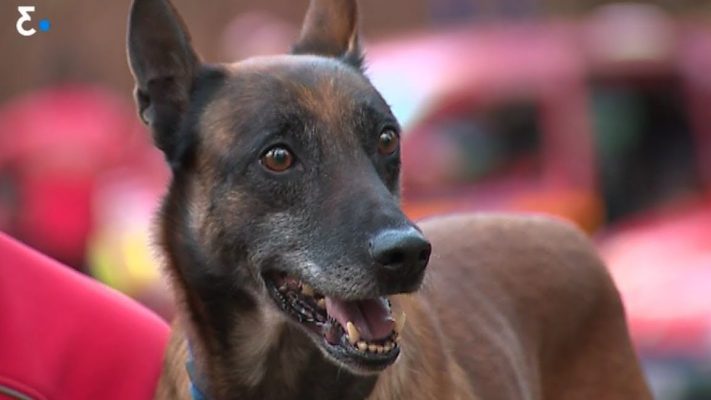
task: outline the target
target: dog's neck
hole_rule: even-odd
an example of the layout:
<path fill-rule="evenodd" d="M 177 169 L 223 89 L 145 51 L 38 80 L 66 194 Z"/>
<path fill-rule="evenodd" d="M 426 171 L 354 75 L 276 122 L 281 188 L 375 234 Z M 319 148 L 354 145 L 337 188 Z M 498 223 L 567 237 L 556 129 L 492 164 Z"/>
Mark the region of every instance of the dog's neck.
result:
<path fill-rule="evenodd" d="M 366 398 L 371 392 L 377 380 L 376 376 L 357 376 L 328 360 L 308 337 L 296 327 L 285 322 L 274 312 L 254 311 L 234 316 L 231 330 L 222 337 L 189 339 L 194 361 L 192 378 L 199 391 L 205 394 L 206 400 L 217 399 L 340 399 L 353 400 Z"/>

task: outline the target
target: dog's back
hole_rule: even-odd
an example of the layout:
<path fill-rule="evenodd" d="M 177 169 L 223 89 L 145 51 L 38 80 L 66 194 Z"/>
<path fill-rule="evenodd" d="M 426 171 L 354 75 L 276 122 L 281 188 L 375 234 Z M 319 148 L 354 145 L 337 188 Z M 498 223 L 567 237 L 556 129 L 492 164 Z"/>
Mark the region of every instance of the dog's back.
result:
<path fill-rule="evenodd" d="M 432 303 L 456 360 L 466 371 L 477 394 L 483 399 L 646 399 L 650 397 L 629 338 L 623 308 L 616 288 L 592 246 L 582 233 L 566 223 L 544 217 L 474 216 L 469 215 L 435 219 L 421 224 L 434 249 L 429 282 L 425 283 L 422 296 Z"/>

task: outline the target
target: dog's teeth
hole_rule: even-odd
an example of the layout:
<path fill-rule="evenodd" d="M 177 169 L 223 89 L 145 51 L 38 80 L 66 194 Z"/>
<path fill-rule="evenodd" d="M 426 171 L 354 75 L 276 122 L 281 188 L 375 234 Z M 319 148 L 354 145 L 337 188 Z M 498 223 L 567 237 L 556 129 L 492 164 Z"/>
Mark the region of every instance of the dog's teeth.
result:
<path fill-rule="evenodd" d="M 355 325 L 350 321 L 348 321 L 346 325 L 346 328 L 349 342 L 353 345 L 360 340 L 360 333 L 357 329 Z"/>
<path fill-rule="evenodd" d="M 394 331 L 399 334 L 401 333 L 405 325 L 406 319 L 406 314 L 402 311 L 399 316 L 395 318 L 395 324 Z"/>
<path fill-rule="evenodd" d="M 278 289 L 279 291 L 283 293 L 287 291 L 288 287 L 289 286 L 285 283 L 283 283 Z"/>
<path fill-rule="evenodd" d="M 305 283 L 304 283 L 301 288 L 301 292 L 306 296 L 311 297 L 313 297 L 314 293 L 314 289 L 309 285 Z"/>
<path fill-rule="evenodd" d="M 387 342 L 383 347 L 385 352 L 390 352 L 392 350 L 393 346 L 391 342 Z"/>
<path fill-rule="evenodd" d="M 298 309 L 300 313 L 304 314 L 307 319 L 307 321 L 309 320 L 313 321 L 314 316 L 313 315 L 309 310 L 303 307 L 301 307 Z"/>
<path fill-rule="evenodd" d="M 325 298 L 322 298 L 317 301 L 317 306 L 322 309 L 325 309 L 326 307 L 326 302 Z"/>
<path fill-rule="evenodd" d="M 377 353 L 381 354 L 385 351 L 383 346 L 378 345 L 377 347 L 376 345 L 376 349 Z"/>
<path fill-rule="evenodd" d="M 368 346 L 366 342 L 361 340 L 357 342 L 357 346 L 360 351 L 365 352 L 368 348 Z"/>
<path fill-rule="evenodd" d="M 368 346 L 368 350 L 371 352 L 376 352 L 378 346 L 374 344 L 369 344 Z"/>

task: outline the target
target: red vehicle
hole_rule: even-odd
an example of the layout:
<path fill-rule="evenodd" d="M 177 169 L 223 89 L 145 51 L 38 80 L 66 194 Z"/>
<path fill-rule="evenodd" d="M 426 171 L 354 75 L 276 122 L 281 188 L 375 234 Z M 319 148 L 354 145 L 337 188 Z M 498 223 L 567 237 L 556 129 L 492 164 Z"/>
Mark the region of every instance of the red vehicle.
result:
<path fill-rule="evenodd" d="M 383 91 L 406 127 L 404 146 L 404 206 L 410 216 L 417 218 L 448 211 L 499 209 L 548 212 L 568 217 L 592 232 L 601 222 L 601 203 L 595 186 L 596 170 L 587 107 L 588 97 L 583 60 L 579 56 L 570 26 L 562 24 L 554 26 L 532 24 L 509 27 L 497 26 L 456 31 L 449 34 L 382 45 L 369 50 L 373 80 Z M 462 185 L 462 181 L 477 182 L 472 185 Z"/>

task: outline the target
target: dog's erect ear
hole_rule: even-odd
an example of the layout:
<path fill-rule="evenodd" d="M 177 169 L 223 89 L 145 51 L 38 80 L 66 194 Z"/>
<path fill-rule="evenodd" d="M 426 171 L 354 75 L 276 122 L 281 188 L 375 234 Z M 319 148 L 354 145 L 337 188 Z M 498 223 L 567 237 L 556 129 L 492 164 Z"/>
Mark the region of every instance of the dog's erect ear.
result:
<path fill-rule="evenodd" d="M 188 105 L 193 82 L 200 65 L 198 57 L 191 47 L 189 35 L 181 18 L 169 0 L 134 0 L 130 13 L 128 31 L 128 52 L 129 64 L 136 83 L 135 95 L 141 119 L 151 127 L 154 141 L 157 147 L 163 151 L 169 162 L 174 163 L 180 155 L 180 139 L 177 131 Z"/>
<path fill-rule="evenodd" d="M 358 39 L 358 13 L 356 0 L 311 0 L 298 42 L 294 46 L 292 52 L 296 54 L 313 54 L 340 58 L 358 68 L 362 67 L 362 55 Z"/>

